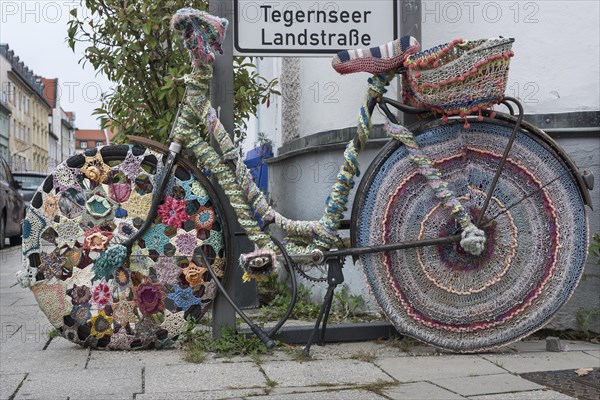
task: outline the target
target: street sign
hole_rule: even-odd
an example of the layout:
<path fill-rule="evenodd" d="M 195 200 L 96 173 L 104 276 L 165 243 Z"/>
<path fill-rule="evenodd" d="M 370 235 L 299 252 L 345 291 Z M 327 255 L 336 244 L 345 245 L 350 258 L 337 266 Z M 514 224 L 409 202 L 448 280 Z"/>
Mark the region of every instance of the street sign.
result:
<path fill-rule="evenodd" d="M 398 0 L 350 0 L 326 1 L 307 0 L 285 1 L 266 1 L 234 0 L 234 55 L 293 56 L 325 56 L 347 49 L 372 47 L 381 45 L 398 38 L 399 27 L 398 18 Z"/>

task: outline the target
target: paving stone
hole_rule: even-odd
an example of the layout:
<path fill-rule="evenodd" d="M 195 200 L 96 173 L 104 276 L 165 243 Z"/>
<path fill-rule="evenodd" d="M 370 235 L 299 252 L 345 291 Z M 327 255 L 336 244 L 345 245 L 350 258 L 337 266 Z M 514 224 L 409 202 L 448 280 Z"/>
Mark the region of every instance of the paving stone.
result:
<path fill-rule="evenodd" d="M 375 361 L 383 370 L 401 382 L 428 381 L 435 379 L 441 379 L 457 377 L 464 377 L 472 375 L 485 375 L 505 373 L 506 371 L 502 369 L 490 362 L 478 356 L 429 356 L 417 357 L 385 358 Z"/>
<path fill-rule="evenodd" d="M 374 383 L 380 381 L 390 382 L 392 379 L 373 364 L 362 361 L 354 360 L 313 360 L 315 361 L 297 362 L 290 362 L 286 361 L 276 362 L 268 362 L 261 365 L 266 375 L 277 383 L 279 387 L 299 387 L 321 385 L 332 385 L 365 384 Z"/>
<path fill-rule="evenodd" d="M 563 341 L 568 347 L 569 352 L 570 351 L 588 351 L 600 353 L 600 344 L 593 343 L 584 341 L 570 341 L 566 340 L 568 341 Z"/>
<path fill-rule="evenodd" d="M 88 369 L 99 369 L 112 368 L 116 365 L 123 365 L 139 367 L 140 368 L 146 366 L 168 367 L 173 365 L 186 364 L 190 365 L 184 360 L 181 351 L 174 350 L 158 350 L 136 351 L 116 351 L 92 350 L 90 356 L 87 366 Z"/>
<path fill-rule="evenodd" d="M 508 393 L 486 395 L 469 397 L 470 400 L 575 400 L 574 398 L 565 395 L 561 393 L 550 390 L 536 390 L 534 391 L 528 391 Z"/>
<path fill-rule="evenodd" d="M 514 343 L 508 346 L 511 348 L 520 353 L 531 352 L 546 352 L 546 342 L 543 340 L 539 340 L 525 340 Z"/>
<path fill-rule="evenodd" d="M 457 378 L 438 380 L 434 380 L 431 382 L 449 390 L 460 394 L 466 396 L 501 393 L 519 391 L 544 389 L 544 387 L 535 383 L 511 374 L 502 374 L 498 375 L 488 375 L 471 377 Z"/>
<path fill-rule="evenodd" d="M 311 347 L 311 357 L 315 359 L 330 359 L 351 358 L 365 354 L 373 355 L 375 357 L 398 357 L 407 356 L 408 354 L 397 347 L 391 346 L 383 342 L 349 342 L 347 343 L 339 343 L 327 344 L 324 346 L 315 345 Z M 297 350 L 302 352 L 303 346 L 298 346 Z M 436 349 L 429 347 L 433 352 Z"/>
<path fill-rule="evenodd" d="M 384 400 L 385 398 L 369 391 L 363 390 L 337 390 L 333 390 L 318 392 L 307 392 L 291 394 L 271 394 L 259 397 L 257 396 L 248 397 L 248 399 L 253 399 L 257 400 L 261 399 L 278 400 Z"/>
<path fill-rule="evenodd" d="M 235 363 L 222 363 L 218 364 L 187 364 L 175 365 L 167 367 L 150 365 L 145 370 L 145 393 L 169 393 L 184 390 L 192 392 L 197 391 L 206 391 L 266 387 L 266 382 L 264 377 L 257 366 L 250 363 L 239 364 Z"/>
<path fill-rule="evenodd" d="M 224 390 L 215 391 L 193 392 L 182 392 L 160 393 L 145 393 L 136 395 L 136 400 L 196 400 L 200 399 L 205 400 L 235 399 L 255 395 L 264 394 L 264 389 L 257 388 L 255 389 L 246 389 Z"/>
<path fill-rule="evenodd" d="M 50 351 L 33 351 L 25 353 L 16 351 L 2 352 L 2 361 L 0 364 L 0 373 L 28 373 L 39 372 L 41 373 L 49 371 L 57 372 L 62 371 L 79 371 L 84 369 L 88 355 L 88 350 L 82 348 L 77 351 L 62 351 L 58 350 Z"/>
<path fill-rule="evenodd" d="M 598 367 L 598 359 L 586 353 L 578 351 L 570 351 L 572 352 L 553 353 L 549 352 L 508 355 L 484 355 L 481 356 L 511 372 L 518 373 L 542 371 L 546 371 L 583 368 L 590 367 Z"/>
<path fill-rule="evenodd" d="M 79 370 L 66 373 L 54 372 L 56 373 L 38 372 L 29 374 L 14 399 L 56 399 L 60 398 L 73 400 L 116 399 L 131 399 L 134 393 L 142 393 L 142 372 L 140 368 L 115 368 L 108 370 Z"/>
<path fill-rule="evenodd" d="M 6 400 L 10 398 L 19 386 L 23 380 L 27 376 L 24 374 L 0 374 L 0 400 Z"/>
<path fill-rule="evenodd" d="M 599 358 L 600 358 L 600 351 L 584 351 L 585 354 L 588 354 L 594 357 Z"/>
<path fill-rule="evenodd" d="M 451 400 L 466 399 L 464 397 L 432 384 L 428 382 L 417 382 L 411 383 L 401 384 L 393 388 L 383 390 L 383 394 L 394 400 L 443 400 Z"/>
<path fill-rule="evenodd" d="M 53 338 L 47 346 L 46 351 L 56 350 L 67 351 L 80 351 L 83 347 L 79 345 L 59 336 Z"/>

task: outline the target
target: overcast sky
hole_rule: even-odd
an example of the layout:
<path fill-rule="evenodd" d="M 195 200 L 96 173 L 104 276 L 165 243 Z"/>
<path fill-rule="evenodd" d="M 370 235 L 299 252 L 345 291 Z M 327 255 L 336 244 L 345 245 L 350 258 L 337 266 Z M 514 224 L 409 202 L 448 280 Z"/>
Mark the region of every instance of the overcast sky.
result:
<path fill-rule="evenodd" d="M 56 1 L 24 1 L 0 0 L 0 43 L 7 43 L 17 56 L 36 74 L 48 78 L 58 78 L 61 107 L 66 111 L 74 111 L 76 115 L 76 126 L 80 129 L 99 129 L 99 121 L 92 115 L 93 109 L 101 105 L 101 93 L 108 90 L 112 85 L 104 76 L 97 75 L 89 63 L 84 68 L 78 62 L 82 56 L 83 46 L 79 45 L 74 54 L 65 40 L 67 33 L 67 23 L 70 17 L 69 12 L 73 7 L 79 7 L 79 1 L 60 0 Z"/>

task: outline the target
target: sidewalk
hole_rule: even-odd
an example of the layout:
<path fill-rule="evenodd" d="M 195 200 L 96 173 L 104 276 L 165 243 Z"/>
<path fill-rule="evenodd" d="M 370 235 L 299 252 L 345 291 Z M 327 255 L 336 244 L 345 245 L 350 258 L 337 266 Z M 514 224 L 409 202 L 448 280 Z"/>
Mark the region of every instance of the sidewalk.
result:
<path fill-rule="evenodd" d="M 571 379 L 578 379 L 575 369 L 600 367 L 600 346 L 592 343 L 566 341 L 568 352 L 546 352 L 545 341 L 523 341 L 490 353 L 474 355 L 458 355 L 436 352 L 433 347 L 413 346 L 407 349 L 375 342 L 332 344 L 323 347 L 313 346 L 311 360 L 300 360 L 292 351 L 280 350 L 258 357 L 209 358 L 201 364 L 193 364 L 185 361 L 181 350 L 126 352 L 93 351 L 79 347 L 61 338 L 48 339 L 48 333 L 52 328 L 38 307 L 31 292 L 17 286 L 14 273 L 20 266 L 19 249 L 15 247 L 0 252 L 0 322 L 2 329 L 0 348 L 0 399 L 134 399 L 138 400 L 171 399 L 321 399 L 325 400 L 416 399 L 462 399 L 481 400 L 504 399 L 574 399 L 523 377 L 543 376 L 552 384 L 552 375 L 528 374 L 543 371 L 569 370 L 559 375 Z M 592 388 L 584 398 L 599 398 L 600 387 Z"/>

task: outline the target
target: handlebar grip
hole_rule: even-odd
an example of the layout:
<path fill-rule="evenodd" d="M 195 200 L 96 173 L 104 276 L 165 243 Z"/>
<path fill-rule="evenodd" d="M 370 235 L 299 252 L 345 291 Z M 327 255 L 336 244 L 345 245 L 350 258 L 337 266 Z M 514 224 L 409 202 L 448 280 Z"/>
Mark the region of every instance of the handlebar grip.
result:
<path fill-rule="evenodd" d="M 275 347 L 275 343 L 274 342 L 266 333 L 266 332 L 256 325 L 252 324 L 250 327 L 252 331 L 265 345 L 269 350 Z"/>

